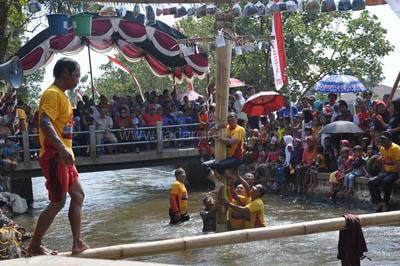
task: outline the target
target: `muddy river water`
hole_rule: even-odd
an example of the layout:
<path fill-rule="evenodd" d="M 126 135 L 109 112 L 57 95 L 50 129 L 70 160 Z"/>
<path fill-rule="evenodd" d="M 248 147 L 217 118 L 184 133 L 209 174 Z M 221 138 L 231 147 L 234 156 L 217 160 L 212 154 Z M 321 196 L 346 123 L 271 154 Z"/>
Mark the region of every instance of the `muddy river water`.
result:
<path fill-rule="evenodd" d="M 202 222 L 199 213 L 202 207 L 201 199 L 205 192 L 189 192 L 189 209 L 192 219 L 187 223 L 175 226 L 168 226 L 168 196 L 170 185 L 174 180 L 173 169 L 168 167 L 156 167 L 80 174 L 80 178 L 86 195 L 84 205 L 82 230 L 85 239 L 91 247 L 95 247 L 167 239 L 201 234 Z M 336 258 L 337 252 L 338 232 L 326 233 L 233 245 L 223 246 L 191 251 L 135 258 L 140 261 L 179 264 L 220 265 L 341 265 Z M 266 219 L 268 225 L 279 225 L 304 221 L 337 217 L 347 213 L 366 213 L 366 210 L 350 209 L 293 198 L 285 198 L 274 195 L 264 195 Z M 375 227 L 363 229 L 369 251 L 367 254 L 372 260 L 364 260 L 362 265 L 400 265 L 400 227 L 395 226 Z M 66 206 L 56 218 L 45 239 L 46 245 L 63 251 L 69 249 L 72 241 L 67 214 L 68 201 Z M 35 203 L 33 212 L 15 218 L 16 222 L 33 231 L 39 214 L 46 207 L 48 200 L 43 178 L 34 178 L 33 187 Z"/>

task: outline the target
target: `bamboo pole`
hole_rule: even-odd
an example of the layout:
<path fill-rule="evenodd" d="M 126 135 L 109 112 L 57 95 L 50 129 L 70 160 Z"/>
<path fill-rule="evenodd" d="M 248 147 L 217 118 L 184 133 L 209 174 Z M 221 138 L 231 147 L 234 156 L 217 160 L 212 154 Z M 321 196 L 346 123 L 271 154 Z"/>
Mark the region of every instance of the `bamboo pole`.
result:
<path fill-rule="evenodd" d="M 305 222 L 252 229 L 248 229 L 235 231 L 195 236 L 174 239 L 131 244 L 119 245 L 99 248 L 89 249 L 78 255 L 78 257 L 87 258 L 112 259 L 121 259 L 180 251 L 241 243 L 302 235 L 305 235 L 346 229 L 346 223 L 344 217 L 335 218 Z M 400 224 L 400 211 L 389 212 L 358 215 L 362 227 L 371 226 Z M 70 255 L 70 251 L 58 255 L 65 256 Z"/>
<path fill-rule="evenodd" d="M 217 123 L 227 123 L 228 110 L 229 88 L 230 69 L 231 65 L 232 43 L 233 41 L 227 36 L 233 36 L 234 32 L 234 19 L 232 14 L 228 13 L 223 13 L 220 15 L 216 15 L 215 26 L 216 35 L 220 31 L 224 32 L 225 44 L 223 47 L 216 48 L 216 117 Z M 218 203 L 221 207 L 216 210 L 216 228 L 217 232 L 227 231 L 228 227 L 227 214 L 226 208 L 221 205 L 227 193 L 227 186 L 226 177 L 222 177 L 225 185 L 218 194 Z M 226 145 L 218 141 L 215 143 L 215 157 L 218 162 L 226 158 Z M 218 134 L 222 134 L 226 132 L 222 128 Z"/>
<path fill-rule="evenodd" d="M 391 93 L 388 100 L 389 104 L 391 102 L 395 94 L 400 82 L 400 70 L 398 74 L 398 75 L 392 88 Z"/>

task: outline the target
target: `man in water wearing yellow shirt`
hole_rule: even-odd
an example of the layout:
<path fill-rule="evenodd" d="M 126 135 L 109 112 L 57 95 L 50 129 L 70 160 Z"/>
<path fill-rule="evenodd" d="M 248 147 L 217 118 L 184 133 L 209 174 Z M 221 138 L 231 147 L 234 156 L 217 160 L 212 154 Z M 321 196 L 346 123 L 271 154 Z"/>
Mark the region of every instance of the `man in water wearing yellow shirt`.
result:
<path fill-rule="evenodd" d="M 188 194 L 184 183 L 186 178 L 185 170 L 181 168 L 176 168 L 175 173 L 176 181 L 172 185 L 169 198 L 170 204 L 169 212 L 170 220 L 170 224 L 176 224 L 180 222 L 184 222 L 190 219 L 189 215 L 187 214 L 188 198 Z"/>
<path fill-rule="evenodd" d="M 251 202 L 245 206 L 239 206 L 232 203 L 226 198 L 225 205 L 238 213 L 240 213 L 246 217 L 245 223 L 244 225 L 245 229 L 262 227 L 266 226 L 264 218 L 264 204 L 262 200 L 262 196 L 266 193 L 266 188 L 260 184 L 253 186 L 251 190 L 250 189 Z"/>

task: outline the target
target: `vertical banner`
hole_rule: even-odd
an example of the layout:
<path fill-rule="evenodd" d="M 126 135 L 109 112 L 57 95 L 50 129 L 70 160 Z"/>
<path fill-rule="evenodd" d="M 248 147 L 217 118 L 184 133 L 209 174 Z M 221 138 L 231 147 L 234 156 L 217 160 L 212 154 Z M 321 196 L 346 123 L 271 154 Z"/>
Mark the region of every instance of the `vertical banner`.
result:
<path fill-rule="evenodd" d="M 272 22 L 272 34 L 270 34 L 276 38 L 271 41 L 271 59 L 273 70 L 275 85 L 276 89 L 279 90 L 283 87 L 283 85 L 288 83 L 286 72 L 286 59 L 284 47 L 283 31 L 282 26 L 282 21 L 280 12 L 274 12 Z"/>

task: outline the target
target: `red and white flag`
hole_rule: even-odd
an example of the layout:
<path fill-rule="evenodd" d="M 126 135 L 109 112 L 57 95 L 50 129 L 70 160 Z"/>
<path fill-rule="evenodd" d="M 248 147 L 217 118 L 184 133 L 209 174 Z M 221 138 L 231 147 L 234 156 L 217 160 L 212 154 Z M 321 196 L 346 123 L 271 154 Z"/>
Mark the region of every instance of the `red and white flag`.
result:
<path fill-rule="evenodd" d="M 145 100 L 139 83 L 135 76 L 131 73 L 127 66 L 120 61 L 112 57 L 108 56 L 108 57 L 112 64 L 118 68 L 131 76 L 137 89 L 138 89 L 141 97 L 144 102 Z"/>
<path fill-rule="evenodd" d="M 284 47 L 283 30 L 282 24 L 281 13 L 279 12 L 274 12 L 272 22 L 272 36 L 275 36 L 275 39 L 271 41 L 271 58 L 273 70 L 275 85 L 276 89 L 279 90 L 283 87 L 283 85 L 288 83 L 288 79 L 286 73 L 286 59 Z"/>
<path fill-rule="evenodd" d="M 113 65 L 123 71 L 128 74 L 130 74 L 130 72 L 128 68 L 120 61 L 112 57 L 108 56 L 109 59 Z"/>

